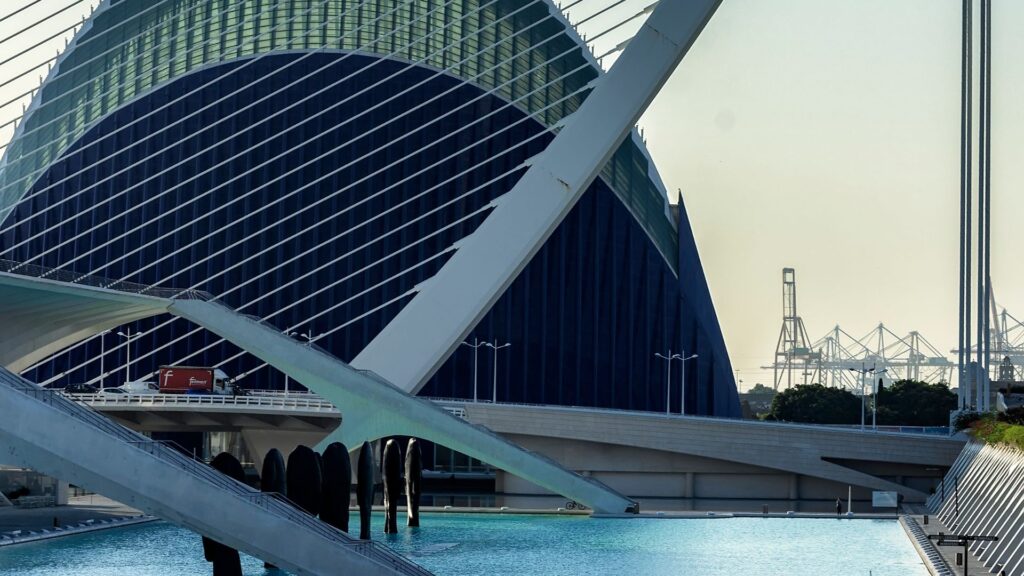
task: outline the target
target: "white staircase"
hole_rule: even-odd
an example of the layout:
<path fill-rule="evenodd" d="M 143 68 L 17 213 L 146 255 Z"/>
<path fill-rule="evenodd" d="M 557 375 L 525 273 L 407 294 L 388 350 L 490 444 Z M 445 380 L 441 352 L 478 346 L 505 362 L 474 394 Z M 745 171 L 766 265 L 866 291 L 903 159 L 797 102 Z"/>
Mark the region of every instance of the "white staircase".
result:
<path fill-rule="evenodd" d="M 163 444 L 135 433 L 52 390 L 43 389 L 0 367 L 0 461 L 27 466 L 52 476 L 67 480 L 194 531 L 300 575 L 358 574 L 363 575 L 427 575 L 431 573 L 380 544 L 355 539 L 296 509 L 277 494 L 265 494 L 233 480 Z"/>

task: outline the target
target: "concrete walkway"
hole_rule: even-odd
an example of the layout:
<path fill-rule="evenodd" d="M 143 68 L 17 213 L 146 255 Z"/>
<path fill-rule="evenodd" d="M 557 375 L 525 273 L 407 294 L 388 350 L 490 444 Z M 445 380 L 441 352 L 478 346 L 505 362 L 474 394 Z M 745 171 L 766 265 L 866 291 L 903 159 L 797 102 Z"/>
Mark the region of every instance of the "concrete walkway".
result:
<path fill-rule="evenodd" d="M 934 516 L 929 516 L 928 525 L 924 525 L 923 515 L 914 515 L 907 518 L 916 521 L 923 531 L 929 535 L 936 535 L 942 532 L 948 534 L 953 532 Z M 956 565 L 956 553 L 963 553 L 963 547 L 934 546 L 936 549 L 945 560 L 951 570 L 958 576 L 964 576 L 964 567 Z M 968 574 L 978 575 L 991 573 L 983 565 L 980 559 L 972 552 L 969 559 L 968 570 Z"/>
<path fill-rule="evenodd" d="M 72 497 L 67 506 L 60 506 L 25 509 L 14 507 L 0 508 L 0 532 L 9 532 L 19 530 L 37 530 L 53 527 L 55 517 L 62 526 L 86 522 L 136 516 L 142 515 L 142 512 L 100 495 Z"/>

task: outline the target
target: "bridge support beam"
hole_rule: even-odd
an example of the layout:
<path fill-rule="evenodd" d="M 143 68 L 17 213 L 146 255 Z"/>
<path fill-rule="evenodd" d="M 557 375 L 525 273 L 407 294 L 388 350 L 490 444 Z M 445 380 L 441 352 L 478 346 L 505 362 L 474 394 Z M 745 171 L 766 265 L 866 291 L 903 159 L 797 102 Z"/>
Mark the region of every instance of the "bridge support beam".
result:
<path fill-rule="evenodd" d="M 321 443 L 321 447 L 338 440 L 349 446 L 358 446 L 365 440 L 373 440 L 388 436 L 411 436 L 438 443 L 481 460 L 583 504 L 598 512 L 623 513 L 636 506 L 632 501 L 604 485 L 573 473 L 554 462 L 527 451 L 495 434 L 458 418 L 431 402 L 411 396 L 374 374 L 357 370 L 334 357 L 287 337 L 278 329 L 243 316 L 219 304 L 196 300 L 182 300 L 172 302 L 169 312 L 191 321 L 226 339 L 285 373 L 337 406 L 343 415 L 339 432 Z"/>
<path fill-rule="evenodd" d="M 429 573 L 385 550 L 372 550 L 280 502 L 274 507 L 265 496 L 155 442 L 132 432 L 48 390 L 40 389 L 0 367 L 0 460 L 18 463 L 109 496 L 125 504 L 183 526 L 300 575 L 355 574 L 378 575 Z"/>
<path fill-rule="evenodd" d="M 473 234 L 463 240 L 455 254 L 434 277 L 419 287 L 419 292 L 350 364 L 358 368 L 372 370 L 409 393 L 418 391 L 481 319 L 552 234 L 629 133 L 716 10 L 721 0 L 662 0 L 608 73 L 597 80 L 596 87 L 544 151 L 531 160 L 531 165 L 510 192 L 497 200 L 495 209 Z"/>

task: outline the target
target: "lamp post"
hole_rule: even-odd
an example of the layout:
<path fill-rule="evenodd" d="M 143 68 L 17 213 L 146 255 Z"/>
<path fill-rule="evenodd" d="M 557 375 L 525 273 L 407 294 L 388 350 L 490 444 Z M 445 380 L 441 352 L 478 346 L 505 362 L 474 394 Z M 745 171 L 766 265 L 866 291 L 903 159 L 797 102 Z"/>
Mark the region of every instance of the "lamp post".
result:
<path fill-rule="evenodd" d="M 495 340 L 495 343 L 485 342 L 481 344 L 488 346 L 494 350 L 494 360 L 493 383 L 492 402 L 497 404 L 497 381 L 498 371 L 497 367 L 498 351 L 503 348 L 511 346 L 511 344 L 506 342 L 505 344 L 497 345 Z"/>
<path fill-rule="evenodd" d="M 319 338 L 324 335 L 323 333 L 315 335 L 314 336 L 312 328 L 306 333 L 297 334 L 306 340 L 306 346 L 311 348 L 313 341 Z M 285 378 L 287 379 L 287 373 Z M 287 380 L 286 381 L 286 387 L 287 385 Z M 294 332 L 291 334 L 295 334 Z M 287 387 L 286 390 L 287 393 Z"/>
<path fill-rule="evenodd" d="M 100 390 L 104 390 L 104 383 L 106 374 L 105 369 L 105 336 L 111 332 L 110 329 L 99 334 L 101 347 L 100 362 Z"/>
<path fill-rule="evenodd" d="M 290 378 L 288 374 L 284 372 L 285 385 L 284 390 L 286 397 L 289 393 L 289 384 Z M 300 335 L 298 332 L 292 331 L 286 331 L 286 333 L 289 337 L 293 338 Z"/>
<path fill-rule="evenodd" d="M 865 401 L 866 383 L 865 381 L 867 374 L 871 374 L 875 372 L 875 367 L 865 369 L 863 361 L 861 369 L 849 367 L 848 370 L 860 374 L 861 380 L 861 430 L 865 430 Z"/>
<path fill-rule="evenodd" d="M 126 329 L 127 334 L 124 332 L 117 332 L 118 335 L 126 339 L 126 351 L 127 359 L 125 367 L 125 384 L 131 382 L 130 374 L 131 352 L 131 342 L 132 338 L 130 327 Z M 139 337 L 138 333 L 135 338 Z"/>
<path fill-rule="evenodd" d="M 877 431 L 877 416 L 878 394 L 879 390 L 878 385 L 882 384 L 882 379 L 881 376 L 877 381 L 873 378 L 872 380 L 873 386 L 872 418 L 872 427 L 873 431 Z M 880 376 L 880 375 L 887 372 L 887 368 L 874 373 Z M 874 372 L 874 364 L 872 369 Z"/>
<path fill-rule="evenodd" d="M 480 347 L 491 344 L 485 342 L 481 342 L 475 337 L 472 344 L 467 341 L 463 341 L 461 344 L 469 347 L 473 349 L 473 402 L 478 402 L 478 351 Z"/>
<path fill-rule="evenodd" d="M 666 414 L 671 414 L 671 361 L 677 359 L 682 360 L 682 356 L 678 354 L 673 354 L 669 347 L 667 354 L 663 355 L 655 351 L 654 356 L 666 361 Z"/>
<path fill-rule="evenodd" d="M 686 380 L 685 376 L 686 372 L 686 361 L 697 358 L 698 354 L 695 353 L 688 357 L 681 357 L 680 359 L 682 375 L 681 390 L 681 410 L 680 414 L 685 415 L 685 403 L 686 399 L 685 394 Z M 683 354 L 685 354 L 684 350 Z"/>

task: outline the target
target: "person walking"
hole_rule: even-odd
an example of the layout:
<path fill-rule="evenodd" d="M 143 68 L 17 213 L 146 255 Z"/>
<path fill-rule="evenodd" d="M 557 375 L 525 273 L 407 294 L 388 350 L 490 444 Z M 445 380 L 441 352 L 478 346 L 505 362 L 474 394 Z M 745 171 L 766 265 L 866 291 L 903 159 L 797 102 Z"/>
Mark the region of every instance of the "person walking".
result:
<path fill-rule="evenodd" d="M 841 499 L 837 497 L 836 502 L 836 506 L 835 506 L 837 517 L 840 517 L 842 514 L 842 506 Z"/>

